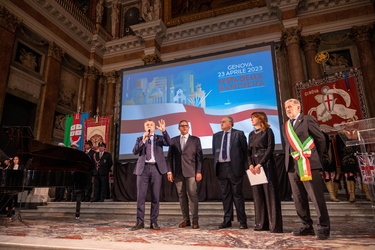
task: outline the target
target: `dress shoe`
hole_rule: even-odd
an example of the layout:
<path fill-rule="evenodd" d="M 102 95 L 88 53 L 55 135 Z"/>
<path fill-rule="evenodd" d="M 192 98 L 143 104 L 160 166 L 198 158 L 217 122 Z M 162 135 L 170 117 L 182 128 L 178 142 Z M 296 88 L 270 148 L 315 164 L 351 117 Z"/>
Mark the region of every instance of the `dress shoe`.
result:
<path fill-rule="evenodd" d="M 325 228 L 321 228 L 323 229 L 318 229 L 316 238 L 318 239 L 316 240 L 325 240 L 329 238 L 330 236 L 330 234 L 329 229 Z"/>
<path fill-rule="evenodd" d="M 239 229 L 248 229 L 248 227 L 246 223 L 242 223 L 242 225 L 241 223 Z"/>
<path fill-rule="evenodd" d="M 223 223 L 219 225 L 219 229 L 222 229 L 229 228 L 233 225 L 232 224 L 231 222 L 226 222 L 228 223 L 223 222 Z"/>
<path fill-rule="evenodd" d="M 193 221 L 192 228 L 194 229 L 198 229 L 199 227 L 198 221 Z"/>
<path fill-rule="evenodd" d="M 281 229 L 278 230 L 270 231 L 270 233 L 283 233 L 283 230 L 279 230 Z"/>
<path fill-rule="evenodd" d="M 135 231 L 141 229 L 145 228 L 144 227 L 144 223 L 142 222 L 137 222 L 136 225 L 131 228 L 130 231 Z"/>
<path fill-rule="evenodd" d="M 315 233 L 313 227 L 302 227 L 304 228 L 300 228 L 298 231 L 294 231 L 293 234 L 295 236 L 304 236 L 315 235 Z"/>
<path fill-rule="evenodd" d="M 187 221 L 185 220 L 179 224 L 179 228 L 184 228 L 188 226 L 192 226 L 191 225 L 190 221 Z"/>
<path fill-rule="evenodd" d="M 150 229 L 156 230 L 160 230 L 160 228 L 156 222 L 151 222 L 150 227 Z"/>
<path fill-rule="evenodd" d="M 254 228 L 254 231 L 269 231 L 269 229 L 261 228 Z"/>

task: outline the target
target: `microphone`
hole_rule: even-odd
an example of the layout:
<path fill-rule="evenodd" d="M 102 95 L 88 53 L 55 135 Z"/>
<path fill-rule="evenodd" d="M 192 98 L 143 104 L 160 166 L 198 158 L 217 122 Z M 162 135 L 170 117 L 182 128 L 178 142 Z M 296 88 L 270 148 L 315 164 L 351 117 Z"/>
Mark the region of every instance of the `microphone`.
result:
<path fill-rule="evenodd" d="M 148 136 L 147 134 L 148 139 L 147 140 L 148 144 L 151 144 L 150 133 L 150 129 L 148 129 Z"/>

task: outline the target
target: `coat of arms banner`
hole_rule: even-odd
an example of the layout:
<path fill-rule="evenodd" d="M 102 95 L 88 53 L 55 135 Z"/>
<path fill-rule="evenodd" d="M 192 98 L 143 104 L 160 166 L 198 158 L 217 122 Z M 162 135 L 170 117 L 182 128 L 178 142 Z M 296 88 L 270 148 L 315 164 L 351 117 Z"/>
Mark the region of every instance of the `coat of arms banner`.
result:
<path fill-rule="evenodd" d="M 367 112 L 364 93 L 362 88 L 363 82 L 361 71 L 357 69 L 352 69 L 349 71 L 344 71 L 317 81 L 313 80 L 295 85 L 296 86 L 298 98 L 301 102 L 303 113 L 314 116 L 317 120 L 322 130 L 327 133 L 335 133 L 337 132 L 334 125 L 350 121 L 361 120 L 367 118 Z"/>

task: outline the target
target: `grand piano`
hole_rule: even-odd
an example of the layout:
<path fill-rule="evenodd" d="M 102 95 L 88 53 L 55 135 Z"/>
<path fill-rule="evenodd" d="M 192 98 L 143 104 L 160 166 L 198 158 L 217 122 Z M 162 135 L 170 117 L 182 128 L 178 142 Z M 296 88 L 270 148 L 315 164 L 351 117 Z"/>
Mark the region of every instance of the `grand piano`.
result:
<path fill-rule="evenodd" d="M 72 148 L 56 146 L 35 140 L 30 127 L 3 127 L 0 132 L 0 147 L 5 154 L 10 157 L 19 156 L 21 165 L 24 165 L 23 169 L 19 170 L 0 169 L 0 194 L 6 195 L 10 194 L 13 195 L 24 190 L 30 190 L 36 187 L 67 187 L 72 186 L 73 189 L 78 191 L 76 210 L 76 218 L 80 218 L 80 209 L 81 203 L 79 191 L 83 190 L 91 184 L 90 180 L 91 176 L 90 174 L 93 168 L 93 164 L 90 158 L 82 151 Z"/>

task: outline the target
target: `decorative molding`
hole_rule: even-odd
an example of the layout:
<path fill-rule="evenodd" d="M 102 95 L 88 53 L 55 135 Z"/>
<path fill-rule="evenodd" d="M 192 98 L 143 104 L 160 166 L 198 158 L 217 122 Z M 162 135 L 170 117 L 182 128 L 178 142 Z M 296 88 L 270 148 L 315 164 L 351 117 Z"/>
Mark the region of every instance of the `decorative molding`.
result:
<path fill-rule="evenodd" d="M 155 53 L 153 54 L 151 54 L 143 56 L 142 59 L 145 65 L 153 64 L 161 62 L 161 60 L 157 54 Z"/>
<path fill-rule="evenodd" d="M 118 62 L 120 63 L 108 64 L 103 66 L 102 69 L 105 73 L 107 71 L 118 70 L 127 69 L 139 66 L 143 66 L 144 64 L 144 63 L 141 58 L 138 58 L 138 59 L 126 61 Z"/>
<path fill-rule="evenodd" d="M 100 74 L 100 73 L 95 67 L 91 66 L 86 66 L 85 69 L 84 78 L 87 79 L 92 80 L 96 80 Z"/>
<path fill-rule="evenodd" d="M 95 29 L 87 28 L 85 22 L 80 23 L 79 15 L 67 7 L 68 0 L 29 0 L 28 4 L 69 36 L 76 38 L 77 43 L 90 52 L 104 58 L 109 58 L 135 52 L 144 51 L 144 41 L 148 39 L 155 39 L 161 47 L 173 45 L 236 32 L 247 32 L 254 28 L 265 27 L 277 24 L 294 27 L 298 19 L 365 6 L 373 7 L 371 1 L 363 0 L 267 0 L 264 7 L 238 9 L 234 12 L 220 13 L 220 16 L 212 16 L 208 18 L 193 20 L 181 25 L 165 28 L 169 25 L 159 20 L 134 25 L 137 36 L 129 36 L 111 41 L 103 32 L 96 33 Z M 34 32 L 50 41 L 54 41 L 70 55 L 85 66 L 90 65 L 102 70 L 117 70 L 142 65 L 142 59 L 114 63 L 114 64 L 103 65 L 93 57 L 89 58 L 55 34 L 47 30 L 45 26 L 37 22 L 27 12 L 12 1 L 2 1 L 3 9 L 10 11 L 18 17 L 22 17 L 22 22 Z M 168 61 L 188 56 L 193 56 L 248 46 L 251 46 L 265 42 L 280 41 L 280 33 L 275 32 L 270 34 L 201 47 L 164 54 L 158 57 L 164 61 Z M 306 35 L 318 33 L 322 34 L 347 29 L 365 24 L 374 23 L 375 15 L 368 15 L 345 19 L 333 22 L 303 27 L 301 34 Z M 297 5 L 298 18 L 280 21 L 278 17 L 278 11 L 293 8 Z M 4 19 L 1 13 L 0 20 Z M 172 0 L 168 0 L 170 4 Z"/>
<path fill-rule="evenodd" d="M 162 54 L 162 61 L 165 62 L 184 58 L 197 56 L 225 51 L 253 46 L 257 44 L 261 44 L 273 42 L 279 42 L 281 34 L 279 31 L 274 33 L 268 34 L 260 36 L 256 36 L 251 38 L 246 38 L 244 39 L 231 41 L 223 43 L 206 46 L 202 46 L 187 50 L 178 51 L 171 53 L 166 54 Z"/>
<path fill-rule="evenodd" d="M 370 41 L 374 31 L 374 25 L 364 25 L 360 26 L 356 26 L 352 27 L 351 31 L 350 36 L 356 43 L 366 41 Z"/>
<path fill-rule="evenodd" d="M 113 70 L 113 71 L 106 72 L 103 74 L 107 79 L 107 84 L 114 84 L 118 81 L 120 76 L 117 71 Z"/>
<path fill-rule="evenodd" d="M 80 71 L 84 69 L 84 66 L 80 64 L 76 61 L 73 59 L 69 57 L 68 57 L 66 53 L 65 52 L 62 56 L 62 59 L 63 57 L 65 63 L 72 69 L 75 70 Z M 74 62 L 71 62 L 72 61 Z"/>
<path fill-rule="evenodd" d="M 25 31 L 25 27 L 21 26 L 20 25 L 20 29 L 19 29 L 26 41 L 28 41 L 28 42 L 38 46 L 43 46 L 48 45 L 48 41 L 44 41 L 42 38 L 40 41 L 36 40 L 30 35 Z"/>
<path fill-rule="evenodd" d="M 15 32 L 17 28 L 20 24 L 22 20 L 17 17 L 13 14 L 8 11 L 4 6 L 0 6 L 0 25 L 7 29 L 13 33 L 15 33 Z"/>
<path fill-rule="evenodd" d="M 81 22 L 77 20 L 77 16 L 72 14 L 68 12 L 66 8 L 67 8 L 73 11 L 72 7 L 67 6 L 67 5 L 63 3 L 68 1 L 63 1 L 59 0 L 55 1 L 41 0 L 32 0 L 28 3 L 34 6 L 47 16 L 49 17 L 49 20 L 53 21 L 55 25 L 56 25 L 68 33 L 74 34 L 73 36 L 78 39 L 88 47 L 91 47 L 91 40 L 94 32 L 94 28 L 86 22 Z"/>
<path fill-rule="evenodd" d="M 302 47 L 304 51 L 315 50 L 315 52 L 318 48 L 321 40 L 320 35 L 319 33 L 316 34 L 304 36 L 301 37 L 301 41 Z"/>
<path fill-rule="evenodd" d="M 48 52 L 48 56 L 51 57 L 52 57 L 61 62 L 61 59 L 64 53 L 65 53 L 61 47 L 57 45 L 54 41 L 52 41 L 49 43 Z"/>
<path fill-rule="evenodd" d="M 164 22 L 168 27 L 178 25 L 203 19 L 212 17 L 216 17 L 220 15 L 226 14 L 242 10 L 262 7 L 266 5 L 266 0 L 261 0 L 245 1 L 241 3 L 234 4 L 230 4 L 226 7 L 195 13 L 183 15 L 176 17 L 172 16 L 172 0 L 164 0 Z"/>
<path fill-rule="evenodd" d="M 141 39 L 141 41 L 153 40 L 154 39 L 160 43 L 162 39 L 165 35 L 167 29 L 164 23 L 160 20 L 158 20 L 154 21 L 146 22 L 130 26 L 130 27 L 137 37 Z"/>
<path fill-rule="evenodd" d="M 143 45 L 144 45 L 143 41 L 140 41 L 140 39 L 134 36 L 129 36 L 119 39 L 111 41 L 106 44 L 106 52 L 104 56 L 104 58 L 119 55 L 123 55 L 125 50 L 128 54 L 129 53 L 143 49 Z"/>
<path fill-rule="evenodd" d="M 26 93 L 32 96 L 33 98 L 38 99 L 40 98 L 41 88 L 45 83 L 45 82 L 29 74 L 24 71 L 17 68 L 13 66 L 10 66 L 10 71 L 8 85 L 7 87 L 11 89 L 18 90 L 22 92 Z"/>
<path fill-rule="evenodd" d="M 301 38 L 301 32 L 302 28 L 301 26 L 297 26 L 297 27 L 284 28 L 282 32 L 282 39 L 284 43 L 288 46 L 291 44 L 295 43 L 299 43 Z"/>
<path fill-rule="evenodd" d="M 314 34 L 315 33 L 319 32 L 320 34 L 324 34 L 341 30 L 345 30 L 350 29 L 354 26 L 359 26 L 365 24 L 369 24 L 375 22 L 375 18 L 374 14 L 369 16 L 363 16 L 355 18 L 348 19 L 342 20 L 335 22 L 330 22 L 322 24 L 313 25 L 313 26 L 304 27 L 302 31 L 302 35 Z"/>
<path fill-rule="evenodd" d="M 263 8 L 249 9 L 221 16 L 220 19 L 218 17 L 208 18 L 207 19 L 178 26 L 169 28 L 166 32 L 166 36 L 163 40 L 163 45 L 169 45 L 213 36 L 231 33 L 238 31 L 279 23 L 279 21 L 275 12 L 270 12 L 267 7 L 261 7 Z"/>
<path fill-rule="evenodd" d="M 344 10 L 349 9 L 353 7 L 357 7 L 363 5 L 371 5 L 371 1 L 365 0 L 308 0 L 304 1 L 300 0 L 298 6 L 298 12 L 301 16 L 314 14 L 312 15 L 315 15 L 317 11 L 320 14 L 329 13 L 335 11 Z"/>

